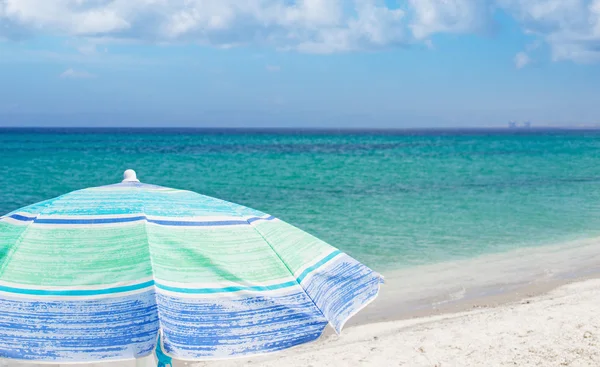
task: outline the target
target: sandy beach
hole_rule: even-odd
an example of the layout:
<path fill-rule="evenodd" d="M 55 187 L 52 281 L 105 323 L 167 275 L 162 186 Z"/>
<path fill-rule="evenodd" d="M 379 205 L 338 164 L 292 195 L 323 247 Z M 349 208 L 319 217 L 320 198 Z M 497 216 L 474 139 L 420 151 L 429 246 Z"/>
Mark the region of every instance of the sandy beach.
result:
<path fill-rule="evenodd" d="M 564 285 L 545 294 L 494 307 L 478 306 L 470 311 L 348 327 L 341 336 L 329 334 L 313 344 L 303 346 L 278 354 L 253 359 L 216 362 L 186 363 L 176 362 L 174 366 L 217 367 L 242 366 L 299 366 L 475 366 L 600 366 L 600 279 L 591 279 Z"/>

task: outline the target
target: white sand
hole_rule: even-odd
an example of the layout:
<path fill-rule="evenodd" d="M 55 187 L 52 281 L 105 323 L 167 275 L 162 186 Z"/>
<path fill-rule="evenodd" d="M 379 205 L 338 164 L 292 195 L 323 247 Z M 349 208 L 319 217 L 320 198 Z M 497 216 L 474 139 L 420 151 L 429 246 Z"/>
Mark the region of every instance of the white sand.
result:
<path fill-rule="evenodd" d="M 247 360 L 238 360 L 219 362 L 175 363 L 175 366 L 213 367 L 242 366 L 304 367 L 311 366 L 496 366 L 600 366 L 600 280 L 596 279 L 563 286 L 545 295 L 531 298 L 493 308 L 476 309 L 468 312 L 365 325 L 348 328 L 340 337 L 333 335 L 326 336 L 314 343 L 273 355 Z"/>

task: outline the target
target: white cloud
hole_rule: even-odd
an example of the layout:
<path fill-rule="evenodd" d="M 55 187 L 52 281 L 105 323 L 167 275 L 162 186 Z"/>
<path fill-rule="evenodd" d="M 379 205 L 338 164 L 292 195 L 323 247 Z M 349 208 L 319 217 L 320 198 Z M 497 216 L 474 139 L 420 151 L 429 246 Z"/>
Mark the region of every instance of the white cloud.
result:
<path fill-rule="evenodd" d="M 95 75 L 90 73 L 86 71 L 79 70 L 75 70 L 71 68 L 69 68 L 60 74 L 61 79 L 62 78 L 73 79 L 86 79 L 95 78 Z"/>
<path fill-rule="evenodd" d="M 271 72 L 277 72 L 281 71 L 281 67 L 277 65 L 268 65 L 264 68 L 268 71 Z"/>
<path fill-rule="evenodd" d="M 72 0 L 3 0 L 1 13 L 6 17 L 16 23 L 38 30 L 48 29 L 74 35 L 95 34 L 113 32 L 128 28 L 130 25 L 121 9 L 110 1 L 102 0 L 98 1 Z"/>
<path fill-rule="evenodd" d="M 553 61 L 568 60 L 583 63 L 600 62 L 600 0 L 409 0 L 414 15 L 410 26 L 416 39 L 426 39 L 429 35 L 439 33 L 454 33 L 483 32 L 493 25 L 492 15 L 494 11 L 503 11 L 516 20 L 521 26 L 525 33 L 538 37 L 550 47 Z M 530 62 L 529 55 L 518 55 L 515 63 L 524 65 Z M 527 48 L 538 48 L 540 42 L 535 42 Z"/>
<path fill-rule="evenodd" d="M 98 51 L 96 45 L 94 44 L 86 44 L 78 46 L 76 48 L 81 54 L 86 55 L 93 55 L 97 54 Z"/>
<path fill-rule="evenodd" d="M 517 53 L 514 59 L 515 65 L 517 69 L 521 69 L 528 65 L 531 61 L 531 60 L 528 54 L 524 52 L 520 52 L 518 53 Z"/>
<path fill-rule="evenodd" d="M 298 44 L 296 48 L 300 51 L 312 53 L 329 53 L 381 48 L 410 42 L 410 38 L 406 36 L 403 25 L 404 11 L 397 9 L 390 9 L 383 5 L 379 5 L 373 0 L 357 1 L 354 10 L 356 16 L 348 19 L 343 23 L 333 27 L 322 28 L 310 38 Z"/>
<path fill-rule="evenodd" d="M 0 22 L 11 22 L 22 29 L 40 33 L 51 33 L 63 35 L 138 40 L 163 43 L 182 42 L 191 42 L 219 47 L 229 47 L 248 44 L 256 44 L 283 49 L 292 49 L 321 52 L 330 52 L 379 47 L 383 44 L 399 42 L 397 37 L 402 27 L 394 27 L 403 13 L 399 10 L 389 9 L 382 0 L 197 0 L 5 0 L 0 2 Z"/>
<path fill-rule="evenodd" d="M 491 1 L 479 0 L 408 0 L 415 15 L 412 20 L 410 26 L 416 39 L 424 39 L 432 34 L 439 33 L 457 33 L 480 32 L 485 30 L 492 25 L 491 10 Z"/>
<path fill-rule="evenodd" d="M 430 36 L 442 33 L 484 33 L 494 26 L 494 12 L 502 11 L 515 19 L 522 27 L 523 31 L 536 37 L 548 45 L 554 60 L 572 60 L 578 62 L 600 62 L 600 0 L 418 0 L 398 1 L 399 7 L 390 7 L 390 2 L 383 0 L 104 0 L 0 0 L 0 38 L 21 38 L 37 34 L 50 34 L 84 38 L 94 44 L 118 42 L 193 43 L 224 48 L 247 45 L 316 53 L 328 53 L 375 49 L 418 43 L 431 46 Z M 79 50 L 85 54 L 94 53 L 93 47 L 84 47 Z"/>
<path fill-rule="evenodd" d="M 497 0 L 501 7 L 519 21 L 525 31 L 538 36 L 549 45 L 552 53 L 552 58 L 557 61 L 562 60 L 570 60 L 583 63 L 600 61 L 600 0 Z"/>

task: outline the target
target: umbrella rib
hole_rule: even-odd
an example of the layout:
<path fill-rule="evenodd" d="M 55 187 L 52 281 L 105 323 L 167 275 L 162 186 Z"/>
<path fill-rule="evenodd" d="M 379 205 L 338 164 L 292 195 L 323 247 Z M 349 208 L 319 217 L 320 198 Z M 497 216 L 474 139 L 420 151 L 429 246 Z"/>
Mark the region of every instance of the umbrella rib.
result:
<path fill-rule="evenodd" d="M 152 251 L 148 234 L 147 226 L 148 222 L 146 214 L 145 207 L 143 199 L 139 198 L 139 202 L 141 211 L 144 217 L 143 221 L 144 223 L 143 227 L 145 235 L 146 242 L 150 264 L 153 284 L 153 295 L 156 307 L 157 319 L 158 323 L 157 344 L 159 343 L 160 338 L 162 329 L 161 320 L 158 304 L 158 299 L 156 293 L 156 278 L 154 272 L 154 265 Z M 156 348 L 156 344 L 153 349 L 154 351 Z"/>
<path fill-rule="evenodd" d="M 254 226 L 249 222 L 248 223 L 253 229 L 265 242 L 280 261 L 286 268 L 295 281 L 306 295 L 311 301 L 315 307 L 327 321 L 329 321 L 325 315 L 324 315 L 322 310 L 320 309 L 312 298 L 300 283 L 284 260 L 281 257 L 262 233 Z"/>

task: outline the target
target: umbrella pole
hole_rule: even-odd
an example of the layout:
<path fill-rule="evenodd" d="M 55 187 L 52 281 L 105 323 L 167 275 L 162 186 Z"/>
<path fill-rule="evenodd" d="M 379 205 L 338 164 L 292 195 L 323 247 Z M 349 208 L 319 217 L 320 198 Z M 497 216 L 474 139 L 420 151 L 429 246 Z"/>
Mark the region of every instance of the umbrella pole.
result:
<path fill-rule="evenodd" d="M 155 352 L 155 356 L 157 360 L 157 367 L 173 367 L 172 360 L 172 358 L 171 358 L 165 354 L 162 348 L 162 344 L 160 334 L 159 335 Z"/>

